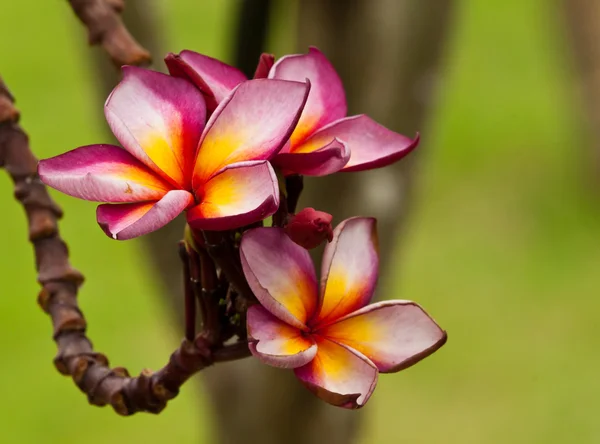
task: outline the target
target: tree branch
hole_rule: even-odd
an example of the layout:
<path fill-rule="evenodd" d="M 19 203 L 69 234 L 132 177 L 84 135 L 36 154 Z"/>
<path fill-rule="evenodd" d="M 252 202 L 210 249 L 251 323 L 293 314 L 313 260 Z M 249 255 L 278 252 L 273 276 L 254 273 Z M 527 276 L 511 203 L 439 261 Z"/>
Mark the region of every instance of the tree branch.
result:
<path fill-rule="evenodd" d="M 101 45 L 108 54 L 115 66 L 119 68 L 123 65 L 130 65 L 145 66 L 151 63 L 151 54 L 135 40 L 124 25 L 119 14 L 124 8 L 124 0 L 68 0 L 75 14 L 88 30 L 89 45 Z"/>
<path fill-rule="evenodd" d="M 0 77 L 0 166 L 5 168 L 14 182 L 15 196 L 25 209 L 29 228 L 29 238 L 34 248 L 38 280 L 42 287 L 37 302 L 52 319 L 54 339 L 58 349 L 54 362 L 60 373 L 72 377 L 77 386 L 86 394 L 91 404 L 101 406 L 109 404 L 121 415 L 130 415 L 140 411 L 158 413 L 164 409 L 168 401 L 176 396 L 182 384 L 195 373 L 216 362 L 242 358 L 250 355 L 246 342 L 242 341 L 229 345 L 222 345 L 222 340 L 215 347 L 205 342 L 206 332 L 202 332 L 192 341 L 185 339 L 163 368 L 156 373 L 146 370 L 136 377 L 130 377 L 128 371 L 122 367 L 110 368 L 106 356 L 93 350 L 92 344 L 86 335 L 86 322 L 77 302 L 77 291 L 85 277 L 70 265 L 67 246 L 59 235 L 57 221 L 62 215 L 62 211 L 52 199 L 37 175 L 37 160 L 30 150 L 27 136 L 18 124 L 19 113 L 13 105 L 14 99 Z"/>

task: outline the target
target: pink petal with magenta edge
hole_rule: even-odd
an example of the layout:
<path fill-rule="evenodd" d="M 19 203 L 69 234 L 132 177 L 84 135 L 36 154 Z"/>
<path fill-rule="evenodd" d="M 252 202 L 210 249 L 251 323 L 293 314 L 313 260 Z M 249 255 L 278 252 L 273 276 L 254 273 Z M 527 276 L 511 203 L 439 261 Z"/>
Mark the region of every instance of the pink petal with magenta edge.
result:
<path fill-rule="evenodd" d="M 429 315 L 417 304 L 411 301 L 394 300 L 372 304 L 350 314 L 318 331 L 322 335 L 335 342 L 346 345 L 368 357 L 378 368 L 380 372 L 389 373 L 396 372 L 415 364 L 440 348 L 447 341 L 447 335 Z"/>
<path fill-rule="evenodd" d="M 41 180 L 47 185 L 69 195 L 86 200 L 101 202 L 135 202 L 161 199 L 172 187 L 121 147 L 109 145 L 91 145 L 78 148 L 55 157 L 39 161 L 38 172 Z"/>
<path fill-rule="evenodd" d="M 308 78 L 312 85 L 311 91 L 299 122 L 291 137 L 292 150 L 318 129 L 334 121 L 345 117 L 347 113 L 347 107 L 345 94 L 342 83 L 333 66 L 317 48 L 310 47 L 308 54 L 299 54 L 286 56 L 277 61 L 270 71 L 269 78 L 300 81 Z"/>
<path fill-rule="evenodd" d="M 208 111 L 210 112 L 214 111 L 220 102 L 225 99 L 234 88 L 242 82 L 247 80 L 246 76 L 236 68 L 211 57 L 193 51 L 185 50 L 177 55 L 170 53 L 165 57 L 165 63 L 171 75 L 189 80 L 197 86 L 205 97 Z"/>
<path fill-rule="evenodd" d="M 123 69 L 123 79 L 112 92 L 105 103 L 105 116 L 110 127 L 116 137 L 127 151 L 177 188 L 191 189 L 191 175 L 196 151 L 202 132 L 206 118 L 205 102 L 200 92 L 190 82 L 146 69 L 126 65 Z"/>
<path fill-rule="evenodd" d="M 295 368 L 305 365 L 313 359 L 317 352 L 317 347 L 314 341 L 309 337 L 303 336 L 301 331 L 281 321 L 259 305 L 250 306 L 247 312 L 247 326 L 249 338 L 249 347 L 252 353 L 262 361 L 269 365 L 282 368 Z"/>
<path fill-rule="evenodd" d="M 106 204 L 98 206 L 96 214 L 98 223 L 105 233 L 110 237 L 117 240 L 126 240 L 147 234 L 161 228 L 171 221 L 193 203 L 193 197 L 189 192 L 181 190 L 169 191 L 159 202 L 151 202 L 127 204 Z"/>
<path fill-rule="evenodd" d="M 374 218 L 355 217 L 343 221 L 335 228 L 333 241 L 326 244 L 322 260 L 320 309 L 316 318 L 311 324 L 316 327 L 321 327 L 363 307 L 370 302 L 377 282 L 379 261 L 376 222 Z"/>
<path fill-rule="evenodd" d="M 279 151 L 287 140 L 298 120 L 307 98 L 310 87 L 309 83 L 292 82 L 280 80 L 259 79 L 242 82 L 227 98 L 223 100 L 209 119 L 201 141 L 195 166 L 193 181 L 194 190 L 206 182 L 218 171 L 229 164 L 237 162 L 269 159 Z"/>
<path fill-rule="evenodd" d="M 368 170 L 389 165 L 406 156 L 416 148 L 419 142 L 419 135 L 412 139 L 392 131 L 379 124 L 364 114 L 342 119 L 332 123 L 316 132 L 301 145 L 293 149 L 294 152 L 309 152 L 318 149 L 335 138 L 343 142 L 348 148 L 350 152 L 350 159 L 341 171 L 347 172 Z"/>
<path fill-rule="evenodd" d="M 242 238 L 240 246 L 240 254 L 243 271 L 251 289 L 264 308 L 282 321 L 300 330 L 307 330 L 306 323 L 314 314 L 316 307 L 318 287 L 315 270 L 308 251 L 293 242 L 281 228 L 255 228 L 245 232 Z"/>
<path fill-rule="evenodd" d="M 251 161 L 232 164 L 225 167 L 195 192 L 200 203 L 187 212 L 187 222 L 193 229 L 212 230 L 218 231 L 233 229 L 259 221 L 275 213 L 279 205 L 279 189 L 276 175 L 268 161 Z"/>
<path fill-rule="evenodd" d="M 362 407 L 367 402 L 374 390 L 378 379 L 378 372 L 376 367 L 369 359 L 353 349 L 315 335 L 318 349 L 315 358 L 307 364 L 294 370 L 296 376 L 306 387 L 323 400 L 333 405 L 350 409 L 356 409 Z"/>
<path fill-rule="evenodd" d="M 298 174 L 310 176 L 323 176 L 331 174 L 341 170 L 347 163 L 350 158 L 351 152 L 346 148 L 345 144 L 334 138 L 328 145 L 322 147 L 315 151 L 298 153 L 294 152 L 279 153 L 275 157 L 272 162 L 288 174 Z"/>

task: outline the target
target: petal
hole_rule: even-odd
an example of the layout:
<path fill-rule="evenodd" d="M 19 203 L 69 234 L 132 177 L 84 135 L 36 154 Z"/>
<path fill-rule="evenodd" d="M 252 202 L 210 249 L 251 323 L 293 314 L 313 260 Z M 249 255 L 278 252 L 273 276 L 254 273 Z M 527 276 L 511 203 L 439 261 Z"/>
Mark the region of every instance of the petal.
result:
<path fill-rule="evenodd" d="M 319 313 L 316 320 L 316 325 L 324 325 L 332 322 L 368 304 L 372 297 L 377 280 L 379 259 L 376 226 L 376 220 L 372 218 L 355 217 L 345 220 L 335 228 L 333 241 L 327 244 L 324 251 L 322 265 L 321 292 L 322 296 Z"/>
<path fill-rule="evenodd" d="M 239 84 L 247 80 L 246 76 L 242 72 L 236 68 L 211 57 L 187 50 L 183 50 L 180 54 L 176 55 L 171 53 L 165 58 L 165 62 L 169 71 L 172 76 L 186 78 L 195 84 L 200 90 L 204 96 L 206 101 L 206 105 L 209 111 L 213 111 L 221 101 L 225 99 L 234 88 Z"/>
<path fill-rule="evenodd" d="M 152 202 L 128 204 L 105 204 L 97 207 L 97 220 L 102 229 L 108 236 L 118 240 L 125 240 L 140 236 L 158 230 L 176 217 L 190 205 L 193 204 L 193 196 L 189 192 L 181 190 L 169 191 L 159 202 Z"/>
<path fill-rule="evenodd" d="M 315 336 L 317 343 L 318 350 L 314 359 L 307 364 L 294 370 L 297 377 L 314 393 L 323 400 L 336 406 L 355 409 L 363 406 L 367 401 L 375 388 L 378 377 L 378 371 L 374 364 L 358 352 L 340 344 Z"/>
<path fill-rule="evenodd" d="M 317 352 L 317 347 L 314 341 L 310 337 L 304 336 L 300 330 L 281 321 L 259 305 L 250 306 L 247 312 L 247 328 L 250 341 L 249 346 L 252 353 L 266 364 L 282 368 L 295 368 L 305 365 L 313 359 Z"/>
<path fill-rule="evenodd" d="M 318 49 L 311 47 L 308 54 L 291 55 L 281 58 L 273 67 L 270 74 L 270 78 L 289 80 L 302 81 L 308 77 L 312 86 L 310 94 L 299 122 L 291 137 L 292 150 L 314 132 L 329 123 L 346 116 L 347 110 L 346 98 L 341 80 L 332 65 Z"/>
<path fill-rule="evenodd" d="M 446 341 L 447 335 L 425 311 L 416 303 L 409 301 L 386 301 L 367 306 L 320 330 L 320 334 L 334 341 L 348 346 L 360 352 L 369 358 L 378 368 L 380 372 L 395 372 L 406 368 L 428 356 L 441 347 Z"/>
<path fill-rule="evenodd" d="M 278 152 L 287 140 L 297 122 L 309 92 L 309 84 L 303 83 L 264 79 L 243 82 L 219 106 L 209 120 L 200 145 L 194 173 L 194 186 L 196 187 L 207 181 L 210 177 L 226 165 L 236 162 L 268 159 Z"/>
<path fill-rule="evenodd" d="M 189 188 L 194 158 L 204 125 L 206 117 L 205 103 L 201 93 L 189 82 L 160 73 L 132 66 L 124 66 L 123 71 L 123 79 L 110 95 L 105 104 L 105 113 L 108 123 L 116 137 L 127 150 L 145 164 L 180 188 Z"/>
<path fill-rule="evenodd" d="M 195 229 L 212 230 L 226 230 L 236 228 L 262 220 L 276 212 L 279 205 L 279 191 L 277 178 L 273 169 L 267 161 L 255 161 L 251 162 L 241 162 L 227 166 L 195 192 L 200 204 L 189 210 L 187 216 L 188 223 Z"/>
<path fill-rule="evenodd" d="M 126 151 L 119 147 L 110 145 L 90 145 L 73 150 L 49 159 L 41 160 L 38 165 L 38 173 L 41 179 L 45 184 L 66 194 L 86 200 L 104 202 L 133 202 L 153 200 L 157 200 L 163 197 L 171 187 L 164 181 Z"/>
<path fill-rule="evenodd" d="M 254 79 L 264 78 L 268 77 L 270 71 L 274 64 L 274 55 L 267 53 L 262 53 L 259 59 L 259 62 L 255 71 Z"/>
<path fill-rule="evenodd" d="M 288 324 L 300 329 L 306 330 L 306 323 L 315 311 L 318 293 L 315 269 L 308 251 L 296 244 L 279 228 L 256 228 L 244 232 L 240 246 L 240 253 L 243 271 L 252 290 L 262 305 L 271 313 Z"/>
<path fill-rule="evenodd" d="M 367 170 L 386 166 L 402 158 L 411 152 L 419 144 L 419 135 L 412 139 L 392 131 L 374 121 L 366 115 L 358 115 L 336 121 L 315 133 L 300 146 L 295 148 L 293 152 L 311 152 L 330 142 L 336 138 L 345 143 L 351 154 L 350 159 L 342 170 L 347 172 Z"/>
<path fill-rule="evenodd" d="M 350 151 L 346 148 L 345 144 L 334 138 L 328 145 L 322 147 L 316 151 L 303 153 L 290 152 L 277 154 L 273 160 L 273 164 L 290 173 L 312 176 L 322 176 L 334 173 L 341 170 L 348 161 L 350 157 Z"/>

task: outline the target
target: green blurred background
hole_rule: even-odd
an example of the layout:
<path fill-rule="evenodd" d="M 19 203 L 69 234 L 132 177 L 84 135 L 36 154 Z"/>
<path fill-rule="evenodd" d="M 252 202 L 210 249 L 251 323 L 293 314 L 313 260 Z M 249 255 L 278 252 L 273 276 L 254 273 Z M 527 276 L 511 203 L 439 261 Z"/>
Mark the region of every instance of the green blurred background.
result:
<path fill-rule="evenodd" d="M 427 149 L 417 179 L 418 195 L 402 240 L 394 297 L 417 300 L 449 331 L 449 344 L 421 364 L 397 375 L 384 375 L 368 407 L 361 443 L 600 443 L 599 313 L 600 263 L 600 205 L 585 167 L 587 143 L 576 98 L 576 85 L 558 8 L 547 0 L 506 0 L 502 2 L 460 0 L 444 61 L 444 74 L 434 115 L 422 135 Z M 111 409 L 91 407 L 69 379 L 59 375 L 51 365 L 55 350 L 48 318 L 36 305 L 37 286 L 21 208 L 11 199 L 12 187 L 6 175 L 1 175 L 0 192 L 3 197 L 0 316 L 0 443 L 103 443 L 107 442 L 182 443 L 215 442 L 209 405 L 196 402 L 203 391 L 187 386 L 160 416 L 117 417 Z M 84 32 L 65 2 L 3 2 L 0 6 L 0 72 L 18 100 L 24 126 L 38 157 L 48 157 L 82 145 L 106 140 L 106 124 L 99 117 L 92 64 L 87 60 Z M 136 373 L 144 367 L 159 368 L 180 337 L 166 304 L 160 297 L 139 241 L 113 242 L 94 223 L 95 205 L 53 193 L 67 214 L 60 228 L 71 249 L 72 263 L 88 277 L 80 298 L 96 348 Z M 174 0 L 162 3 L 169 49 L 175 52 L 187 48 L 229 60 L 232 2 Z M 293 47 L 284 20 L 274 20 L 270 48 L 279 54 Z"/>

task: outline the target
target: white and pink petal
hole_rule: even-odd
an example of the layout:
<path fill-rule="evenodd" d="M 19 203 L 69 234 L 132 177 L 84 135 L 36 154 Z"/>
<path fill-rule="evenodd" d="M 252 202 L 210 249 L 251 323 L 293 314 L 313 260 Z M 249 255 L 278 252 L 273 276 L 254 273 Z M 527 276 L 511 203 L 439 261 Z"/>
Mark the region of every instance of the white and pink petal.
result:
<path fill-rule="evenodd" d="M 178 188 L 189 189 L 196 150 L 204 127 L 206 116 L 205 102 L 199 90 L 186 80 L 145 69 L 126 65 L 123 69 L 123 78 L 108 98 L 105 105 L 105 113 L 109 126 L 124 148 L 138 159 Z"/>
<path fill-rule="evenodd" d="M 299 54 L 286 56 L 277 61 L 271 70 L 269 77 L 279 79 L 299 81 L 310 80 L 312 88 L 300 120 L 291 137 L 292 151 L 308 137 L 320 128 L 334 121 L 346 116 L 347 110 L 346 98 L 342 83 L 332 64 L 327 59 L 317 48 L 311 47 L 308 54 Z"/>
<path fill-rule="evenodd" d="M 156 202 L 133 203 L 127 204 L 106 204 L 98 206 L 96 214 L 98 223 L 105 233 L 110 237 L 117 240 L 126 240 L 147 234 L 161 228 L 174 219 L 193 203 L 193 197 L 189 192 L 182 190 L 174 190 L 168 192 L 163 198 Z"/>
<path fill-rule="evenodd" d="M 323 328 L 319 333 L 329 339 L 358 351 L 369 358 L 376 365 L 380 372 L 388 373 L 398 371 L 413 365 L 439 349 L 446 341 L 447 335 L 429 315 L 416 303 L 409 301 L 385 301 L 369 305 Z"/>
<path fill-rule="evenodd" d="M 311 152 L 316 150 L 335 139 L 342 141 L 348 148 L 350 152 L 350 158 L 342 171 L 348 172 L 372 169 L 386 166 L 395 162 L 406 156 L 416 148 L 419 142 L 419 135 L 412 139 L 392 131 L 379 124 L 364 114 L 342 119 L 332 123 L 316 132 L 302 144 L 294 148 L 294 152 Z"/>
<path fill-rule="evenodd" d="M 267 161 L 251 161 L 232 164 L 227 166 L 196 190 L 196 195 L 200 203 L 188 211 L 187 216 L 188 224 L 195 229 L 222 231 L 241 227 L 262 220 L 276 212 L 279 205 L 279 191 L 277 178 L 273 169 Z"/>
<path fill-rule="evenodd" d="M 222 101 L 209 120 L 202 138 L 195 165 L 193 181 L 194 188 L 200 187 L 222 168 L 232 163 L 256 160 L 268 160 L 280 150 L 289 137 L 297 122 L 307 97 L 310 87 L 307 83 L 293 82 L 280 80 L 258 79 L 241 83 L 227 98 Z"/>
<path fill-rule="evenodd" d="M 266 364 L 282 368 L 295 368 L 305 365 L 313 359 L 317 352 L 317 346 L 312 338 L 303 334 L 298 328 L 288 325 L 259 305 L 250 306 L 247 312 L 247 324 L 249 347 L 252 353 Z"/>
<path fill-rule="evenodd" d="M 306 323 L 313 315 L 316 309 L 318 294 L 318 286 L 314 266 L 308 251 L 293 242 L 281 228 L 265 228 L 250 229 L 243 235 L 240 247 L 240 253 L 243 271 L 252 290 L 259 301 L 269 312 L 284 322 L 301 330 L 307 330 Z"/>
<path fill-rule="evenodd" d="M 371 301 L 377 281 L 379 262 L 376 222 L 374 218 L 355 217 L 343 221 L 335 228 L 333 240 L 325 246 L 322 263 L 321 284 L 321 295 L 319 311 L 313 325 L 322 326 L 333 322 L 340 318 L 365 306 Z"/>
<path fill-rule="evenodd" d="M 306 387 L 323 400 L 335 406 L 351 409 L 356 409 L 365 405 L 375 388 L 378 377 L 378 371 L 374 364 L 366 357 L 355 350 L 316 335 L 314 337 L 318 348 L 316 356 L 307 364 L 294 370 L 295 374 Z"/>
<path fill-rule="evenodd" d="M 40 160 L 38 166 L 38 173 L 42 181 L 47 185 L 69 195 L 86 200 L 101 202 L 133 202 L 159 200 L 170 190 L 171 186 L 126 151 L 119 147 L 110 145 L 91 145 L 78 148 L 52 158 Z"/>
<path fill-rule="evenodd" d="M 275 156 L 272 162 L 288 174 L 298 174 L 310 176 L 322 176 L 331 174 L 341 170 L 347 163 L 350 157 L 350 151 L 346 148 L 345 144 L 334 138 L 329 144 L 324 146 L 313 152 L 281 152 Z"/>
<path fill-rule="evenodd" d="M 168 54 L 165 60 L 168 70 L 172 76 L 184 78 L 189 80 L 197 86 L 205 97 L 207 108 L 211 112 L 221 103 L 237 85 L 247 80 L 246 76 L 242 72 L 236 68 L 211 57 L 188 50 L 184 50 L 179 54 Z"/>

